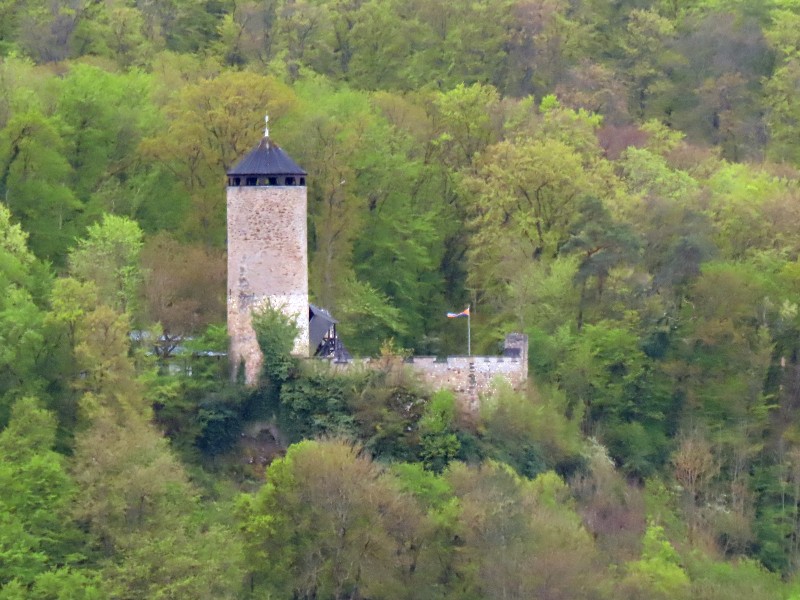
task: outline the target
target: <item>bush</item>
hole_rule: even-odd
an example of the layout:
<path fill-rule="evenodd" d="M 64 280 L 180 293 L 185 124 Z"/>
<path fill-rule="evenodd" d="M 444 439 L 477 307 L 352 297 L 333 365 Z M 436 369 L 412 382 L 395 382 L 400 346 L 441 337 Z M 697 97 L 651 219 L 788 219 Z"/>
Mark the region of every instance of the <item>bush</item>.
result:
<path fill-rule="evenodd" d="M 288 379 L 297 369 L 297 360 L 291 354 L 298 332 L 298 326 L 293 317 L 286 314 L 277 306 L 268 303 L 252 315 L 252 322 L 256 337 L 263 356 L 263 371 L 272 384 L 279 386 Z"/>
<path fill-rule="evenodd" d="M 328 368 L 327 364 L 312 365 L 307 363 L 296 377 L 284 383 L 280 391 L 279 426 L 292 442 L 325 435 L 341 437 L 354 438 L 356 429 L 354 420 L 348 409 L 348 402 L 358 386 L 363 384 L 363 375 L 348 373 L 337 373 Z"/>
<path fill-rule="evenodd" d="M 548 394 L 539 394 L 529 397 L 514 391 L 508 385 L 500 386 L 495 395 L 484 402 L 481 414 L 481 423 L 484 433 L 483 439 L 486 455 L 510 464 L 521 474 L 531 478 L 544 471 L 554 469 L 567 476 L 581 465 L 582 442 L 577 419 L 568 419 L 564 414 L 565 400 L 560 392 L 553 390 Z"/>

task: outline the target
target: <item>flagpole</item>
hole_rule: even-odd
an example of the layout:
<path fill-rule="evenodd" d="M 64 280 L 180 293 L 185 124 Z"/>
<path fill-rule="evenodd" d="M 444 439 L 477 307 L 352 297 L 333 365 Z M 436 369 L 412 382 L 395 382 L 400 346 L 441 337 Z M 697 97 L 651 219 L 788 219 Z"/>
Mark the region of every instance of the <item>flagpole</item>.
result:
<path fill-rule="evenodd" d="M 471 315 L 470 306 L 469 304 L 467 309 L 468 325 L 468 356 L 472 357 L 471 356 Z"/>

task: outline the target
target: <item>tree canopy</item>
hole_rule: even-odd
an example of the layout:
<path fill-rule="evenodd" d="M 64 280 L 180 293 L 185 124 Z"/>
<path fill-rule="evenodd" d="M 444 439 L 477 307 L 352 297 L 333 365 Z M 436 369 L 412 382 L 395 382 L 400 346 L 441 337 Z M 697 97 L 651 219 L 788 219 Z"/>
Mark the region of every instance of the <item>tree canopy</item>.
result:
<path fill-rule="evenodd" d="M 757 598 L 796 598 L 800 545 L 800 106 L 800 6 L 795 0 L 573 0 L 243 0 L 123 2 L 0 0 L 0 600 L 23 598 L 433 598 L 727 598 L 738 592 Z M 261 385 L 249 389 L 232 380 L 225 359 L 225 172 L 258 142 L 267 112 L 272 136 L 308 173 L 310 299 L 336 316 L 345 345 L 356 355 L 376 357 L 372 369 L 342 371 L 288 357 L 292 330 L 264 316 L 258 334 L 266 356 Z M 404 365 L 406 356 L 457 353 L 461 335 L 444 313 L 470 304 L 475 351 L 491 355 L 510 330 L 528 334 L 530 379 L 523 393 L 500 386 L 469 412 L 449 392 L 427 389 Z"/>

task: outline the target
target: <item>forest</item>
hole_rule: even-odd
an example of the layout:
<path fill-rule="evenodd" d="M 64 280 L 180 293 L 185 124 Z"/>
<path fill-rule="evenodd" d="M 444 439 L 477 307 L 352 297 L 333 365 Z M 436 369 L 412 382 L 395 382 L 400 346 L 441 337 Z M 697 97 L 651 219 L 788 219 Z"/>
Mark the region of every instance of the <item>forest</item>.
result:
<path fill-rule="evenodd" d="M 0 600 L 292 598 L 296 600 L 493 599 L 647 600 L 800 599 L 800 1 L 789 0 L 0 0 Z M 295 329 L 280 312 L 266 311 L 255 320 L 265 371 L 255 388 L 232 380 L 225 359 L 225 173 L 259 141 L 268 112 L 271 137 L 308 172 L 310 292 L 340 323 L 339 334 L 354 355 L 376 357 L 377 369 L 340 371 L 289 355 Z M 471 414 L 449 392 L 428 389 L 403 366 L 405 356 L 464 353 L 464 330 L 444 313 L 472 309 L 472 351 L 493 355 L 511 330 L 528 334 L 530 379 L 526 393 L 500 387 Z"/>

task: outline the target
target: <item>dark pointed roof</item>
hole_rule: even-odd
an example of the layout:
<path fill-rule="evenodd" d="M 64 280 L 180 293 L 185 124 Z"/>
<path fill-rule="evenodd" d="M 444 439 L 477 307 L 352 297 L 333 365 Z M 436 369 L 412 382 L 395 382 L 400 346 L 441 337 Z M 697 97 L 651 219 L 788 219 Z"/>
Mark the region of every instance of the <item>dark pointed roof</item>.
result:
<path fill-rule="evenodd" d="M 276 144 L 265 136 L 258 145 L 227 173 L 228 175 L 243 176 L 249 175 L 253 176 L 262 175 L 287 175 L 304 176 L 308 174 L 299 166 Z"/>
<path fill-rule="evenodd" d="M 316 349 L 323 341 L 331 326 L 339 322 L 332 317 L 328 311 L 309 303 L 309 340 L 311 349 Z"/>

